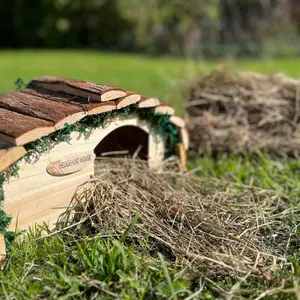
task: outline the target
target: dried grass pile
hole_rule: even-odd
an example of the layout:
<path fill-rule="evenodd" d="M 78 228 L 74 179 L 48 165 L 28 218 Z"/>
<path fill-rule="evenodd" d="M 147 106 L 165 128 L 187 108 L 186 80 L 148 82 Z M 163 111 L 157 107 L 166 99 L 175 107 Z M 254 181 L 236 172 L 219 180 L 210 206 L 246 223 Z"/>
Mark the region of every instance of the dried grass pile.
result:
<path fill-rule="evenodd" d="M 250 153 L 260 150 L 267 150 L 274 153 L 300 156 L 300 81 L 289 78 L 282 74 L 268 76 L 250 72 L 237 73 L 222 69 L 204 76 L 189 89 L 189 101 L 187 105 L 189 129 L 192 149 L 198 152 L 246 152 Z"/>
<path fill-rule="evenodd" d="M 151 171 L 145 166 L 144 162 L 120 159 L 108 160 L 102 159 L 98 166 L 97 175 L 85 184 L 79 187 L 73 199 L 73 203 L 77 208 L 75 223 L 83 219 L 86 226 L 96 232 L 106 235 L 116 235 L 124 233 L 137 213 L 139 217 L 138 221 L 129 234 L 128 239 L 141 246 L 141 250 L 147 248 L 149 254 L 154 254 L 161 252 L 172 260 L 178 259 L 187 274 L 202 274 L 211 278 L 235 278 L 246 273 L 270 278 L 269 272 L 274 269 L 283 267 L 287 265 L 286 259 L 288 246 L 293 240 L 293 214 L 284 198 L 274 192 L 257 189 L 239 189 L 229 184 L 216 181 L 203 179 L 187 174 L 178 174 L 169 166 L 159 171 Z"/>

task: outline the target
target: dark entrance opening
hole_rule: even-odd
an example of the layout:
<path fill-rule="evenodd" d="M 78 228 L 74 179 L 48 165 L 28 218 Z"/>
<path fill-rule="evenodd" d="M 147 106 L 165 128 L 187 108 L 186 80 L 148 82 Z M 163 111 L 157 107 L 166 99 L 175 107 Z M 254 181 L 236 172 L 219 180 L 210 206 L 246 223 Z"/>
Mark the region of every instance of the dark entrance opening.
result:
<path fill-rule="evenodd" d="M 147 160 L 148 156 L 148 134 L 143 130 L 138 127 L 134 126 L 123 126 L 116 129 L 110 133 L 98 144 L 94 150 L 96 157 L 132 157 L 135 153 L 135 157 L 140 159 Z"/>

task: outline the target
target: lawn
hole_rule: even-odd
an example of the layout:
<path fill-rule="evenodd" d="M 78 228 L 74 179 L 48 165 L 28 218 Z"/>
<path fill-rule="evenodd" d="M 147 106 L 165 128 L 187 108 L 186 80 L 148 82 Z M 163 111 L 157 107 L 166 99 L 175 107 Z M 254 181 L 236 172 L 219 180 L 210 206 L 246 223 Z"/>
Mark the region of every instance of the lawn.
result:
<path fill-rule="evenodd" d="M 135 55 L 112 54 L 108 53 L 73 51 L 30 51 L 2 51 L 0 55 L 0 92 L 6 92 L 15 90 L 15 82 L 17 78 L 22 78 L 25 83 L 29 82 L 32 78 L 43 75 L 52 75 L 114 85 L 130 90 L 135 91 L 147 96 L 157 97 L 166 103 L 170 103 L 175 106 L 180 113 L 183 113 L 183 101 L 181 101 L 181 96 L 180 89 L 186 85 L 186 81 L 194 78 L 200 72 L 206 72 L 220 65 L 225 65 L 233 68 L 237 70 L 242 70 L 257 71 L 266 73 L 283 72 L 290 76 L 296 77 L 300 77 L 300 59 L 290 59 L 254 61 L 253 60 L 235 61 L 230 60 L 215 62 L 200 61 L 196 62 L 181 59 L 161 58 L 152 58 Z"/>
<path fill-rule="evenodd" d="M 28 242 L 16 243 L 12 246 L 8 267 L 0 276 L 0 298 L 9 299 L 35 299 L 39 298 L 60 299 L 151 299 L 155 298 L 168 299 L 180 299 L 184 296 L 188 299 L 246 299 L 250 297 L 260 299 L 267 297 L 273 299 L 300 299 L 300 288 L 299 243 L 295 238 L 287 250 L 290 267 L 281 271 L 275 270 L 271 280 L 264 278 L 250 279 L 246 276 L 237 281 L 221 278 L 213 281 L 203 276 L 181 277 L 180 265 L 160 256 L 147 255 L 146 247 L 142 250 L 134 244 L 124 243 L 126 232 L 119 238 L 103 238 L 98 234 L 94 236 L 82 228 L 76 231 L 71 229 L 45 238 L 41 236 L 48 231 L 44 228 L 37 228 L 35 232 L 28 234 Z M 39 75 L 54 75 L 115 85 L 147 95 L 157 97 L 163 101 L 174 105 L 180 114 L 184 114 L 184 101 L 180 92 L 183 87 L 200 72 L 207 72 L 219 65 L 224 64 L 236 70 L 248 70 L 266 73 L 283 72 L 292 77 L 300 77 L 300 59 L 295 58 L 274 60 L 208 61 L 193 62 L 181 59 L 161 58 L 152 58 L 140 56 L 78 51 L 3 51 L 0 56 L 0 93 L 16 90 L 14 84 L 17 78 L 22 78 L 26 82 Z M 189 168 L 198 168 L 197 175 L 248 186 L 254 186 L 275 191 L 283 195 L 292 209 L 299 205 L 300 187 L 300 164 L 296 159 L 286 158 L 279 160 L 267 154 L 259 154 L 254 157 L 243 155 L 220 155 L 216 158 L 212 158 L 207 155 L 190 159 Z M 300 216 L 295 209 L 293 217 L 286 221 L 296 237 L 300 236 L 298 225 Z"/>

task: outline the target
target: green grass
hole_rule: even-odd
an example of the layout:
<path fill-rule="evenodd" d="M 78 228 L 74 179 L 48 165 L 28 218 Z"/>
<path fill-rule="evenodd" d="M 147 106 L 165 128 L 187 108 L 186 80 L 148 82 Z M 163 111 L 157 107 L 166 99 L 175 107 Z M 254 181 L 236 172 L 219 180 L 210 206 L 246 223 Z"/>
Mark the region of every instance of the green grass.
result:
<path fill-rule="evenodd" d="M 15 82 L 18 77 L 22 78 L 25 82 L 29 82 L 32 78 L 43 75 L 51 75 L 109 84 L 119 86 L 129 90 L 139 92 L 146 96 L 157 97 L 163 101 L 171 104 L 175 106 L 179 113 L 183 113 L 183 103 L 181 100 L 181 95 L 179 86 L 183 85 L 185 80 L 194 78 L 200 72 L 207 72 L 220 65 L 227 65 L 237 70 L 247 70 L 258 71 L 266 73 L 284 72 L 288 75 L 295 77 L 300 77 L 300 58 L 283 59 L 274 61 L 270 60 L 258 61 L 254 60 L 209 62 L 205 61 L 200 61 L 196 62 L 182 59 L 160 58 L 154 58 L 135 55 L 114 54 L 85 51 L 39 51 L 27 50 L 25 51 L 2 51 L 0 55 L 0 92 L 6 92 L 15 90 Z"/>
<path fill-rule="evenodd" d="M 204 155 L 200 157 L 196 157 L 190 161 L 190 168 L 193 169 L 196 165 L 197 169 L 196 175 L 203 176 L 215 178 L 249 186 L 260 187 L 266 189 L 271 189 L 288 196 L 298 204 L 300 199 L 300 161 L 296 159 L 287 157 L 283 158 L 273 157 L 267 153 L 263 154 L 259 152 L 251 157 L 246 155 L 224 154 L 219 154 L 217 158 L 213 158 L 208 155 Z"/>
<path fill-rule="evenodd" d="M 180 299 L 186 297 L 190 299 L 214 299 L 221 295 L 230 295 L 236 283 L 210 282 L 202 278 L 181 278 L 179 265 L 160 256 L 152 257 L 147 254 L 145 249 L 137 249 L 134 244 L 123 243 L 124 238 L 94 236 L 82 230 L 70 230 L 42 239 L 42 228 L 33 233 L 29 233 L 27 242 L 13 244 L 8 265 L 5 271 L 0 274 L 0 298 L 13 299 L 35 299 L 39 298 L 58 299 L 109 299 L 113 298 L 126 299 Z M 0 57 L 0 93 L 16 90 L 14 83 L 19 76 L 26 82 L 39 75 L 55 75 L 116 85 L 142 94 L 156 97 L 175 106 L 179 113 L 183 113 L 184 103 L 181 98 L 178 83 L 182 87 L 183 80 L 192 78 L 199 72 L 206 72 L 225 62 L 191 62 L 178 59 L 152 58 L 133 55 L 112 54 L 93 52 L 71 51 L 2 51 Z M 201 157 L 194 157 L 190 162 L 189 169 L 198 168 L 197 175 L 211 177 L 252 186 L 257 186 L 275 190 L 286 195 L 291 207 L 299 207 L 300 185 L 300 163 L 297 159 L 286 158 L 278 159 L 266 154 L 259 153 L 253 157 L 238 155 L 219 155 L 216 159 L 205 155 Z M 267 73 L 282 72 L 294 77 L 300 77 L 300 58 L 257 61 L 253 60 L 229 61 L 224 63 L 236 70 L 249 70 Z M 290 253 L 291 269 L 276 275 L 277 286 L 284 279 L 282 290 L 274 290 L 274 295 L 267 296 L 273 299 L 296 299 L 296 291 L 299 295 L 300 258 L 299 245 L 290 245 Z M 262 277 L 254 282 L 250 281 L 240 282 L 240 289 L 252 292 L 252 296 L 258 296 L 260 290 L 272 290 L 274 282 L 267 282 Z M 294 233 L 300 237 L 300 231 L 296 228 Z M 250 296 L 245 292 L 244 300 Z M 296 220 L 300 220 L 299 216 L 295 216 Z"/>
<path fill-rule="evenodd" d="M 52 75 L 114 85 L 133 91 L 141 93 L 146 96 L 158 97 L 163 100 L 176 105 L 177 108 L 181 108 L 179 101 L 179 91 L 175 85 L 178 78 L 184 78 L 188 72 L 189 66 L 185 61 L 172 59 L 154 59 L 140 56 L 90 52 L 68 51 L 64 52 L 60 51 L 24 51 L 20 52 L 2 52 L 0 56 L 0 91 L 5 92 L 10 91 L 15 89 L 14 83 L 19 76 L 26 82 L 37 76 L 46 75 Z"/>
<path fill-rule="evenodd" d="M 41 231 L 36 231 L 35 234 L 29 236 L 29 241 L 15 246 L 12 251 L 10 265 L 7 272 L 0 276 L 1 284 L 0 293 L 8 298 L 13 297 L 17 299 L 34 299 L 38 297 L 67 299 L 80 298 L 90 299 L 94 297 L 101 297 L 101 299 L 109 299 L 113 297 L 125 299 L 146 299 L 150 297 L 169 298 L 174 294 L 183 295 L 191 295 L 190 282 L 181 278 L 174 278 L 176 267 L 165 262 L 163 266 L 159 260 L 150 260 L 142 255 L 137 255 L 137 251 L 133 246 L 125 248 L 120 241 L 87 235 L 84 231 L 71 231 L 45 239 L 41 237 Z"/>

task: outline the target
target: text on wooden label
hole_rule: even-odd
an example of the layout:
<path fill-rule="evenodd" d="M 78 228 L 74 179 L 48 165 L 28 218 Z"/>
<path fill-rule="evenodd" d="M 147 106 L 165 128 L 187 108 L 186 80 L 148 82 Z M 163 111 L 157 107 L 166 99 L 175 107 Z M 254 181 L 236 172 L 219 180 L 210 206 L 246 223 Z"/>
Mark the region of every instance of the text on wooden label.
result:
<path fill-rule="evenodd" d="M 79 153 L 68 156 L 65 157 L 58 161 L 52 163 L 48 165 L 46 171 L 47 169 L 48 174 L 54 176 L 61 176 L 71 174 L 76 172 L 82 169 L 94 161 L 95 155 L 95 154 L 90 152 L 86 152 L 84 153 Z"/>

